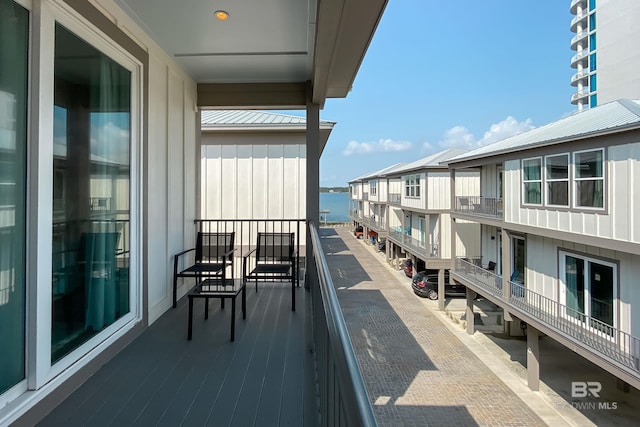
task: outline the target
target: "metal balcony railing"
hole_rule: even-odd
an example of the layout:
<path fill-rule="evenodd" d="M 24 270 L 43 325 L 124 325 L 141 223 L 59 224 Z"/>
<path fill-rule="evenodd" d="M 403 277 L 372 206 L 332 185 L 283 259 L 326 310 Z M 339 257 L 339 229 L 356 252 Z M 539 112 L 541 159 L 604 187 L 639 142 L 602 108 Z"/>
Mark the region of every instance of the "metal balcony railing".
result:
<path fill-rule="evenodd" d="M 362 213 L 358 210 L 350 210 L 349 215 L 352 220 L 357 221 L 362 221 Z"/>
<path fill-rule="evenodd" d="M 360 370 L 340 307 L 335 289 L 324 254 L 317 229 L 313 223 L 309 227 L 314 260 L 308 264 L 309 269 L 314 269 L 317 274 L 308 274 L 307 278 L 311 293 L 313 310 L 313 338 L 316 361 L 320 412 L 320 426 L 376 426 L 376 422 Z"/>
<path fill-rule="evenodd" d="M 362 223 L 368 226 L 376 231 L 381 231 L 386 229 L 383 219 L 379 216 L 377 215 L 373 215 L 369 217 L 363 216 L 361 219 Z"/>
<path fill-rule="evenodd" d="M 491 217 L 502 218 L 503 214 L 503 202 L 501 198 L 476 196 L 460 196 L 455 198 L 455 202 L 454 211 L 458 213 L 462 213 L 474 215 L 491 216 Z"/>
<path fill-rule="evenodd" d="M 411 251 L 418 255 L 428 257 L 439 258 L 439 244 L 437 243 L 429 244 L 414 238 L 410 235 L 402 232 L 399 226 L 396 230 L 389 230 L 388 237 L 406 249 Z"/>
<path fill-rule="evenodd" d="M 390 204 L 399 205 L 401 204 L 401 194 L 399 193 L 389 193 L 388 197 L 388 201 Z"/>
<path fill-rule="evenodd" d="M 454 272 L 495 298 L 499 299 L 508 307 L 513 307 L 550 328 L 570 338 L 593 352 L 634 372 L 636 376 L 640 376 L 640 339 L 608 324 L 562 304 L 555 300 L 533 291 L 516 282 L 508 281 L 509 289 L 503 290 L 501 276 L 485 269 L 468 260 L 457 258 L 455 262 Z"/>

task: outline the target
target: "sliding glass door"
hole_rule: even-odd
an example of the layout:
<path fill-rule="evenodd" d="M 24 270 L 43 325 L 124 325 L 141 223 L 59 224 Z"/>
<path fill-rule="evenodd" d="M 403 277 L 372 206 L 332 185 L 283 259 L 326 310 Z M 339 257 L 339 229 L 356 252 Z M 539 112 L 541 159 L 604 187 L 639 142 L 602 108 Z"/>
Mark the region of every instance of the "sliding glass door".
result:
<path fill-rule="evenodd" d="M 130 222 L 131 72 L 62 26 L 57 24 L 55 31 L 55 52 L 54 75 L 55 86 L 53 168 L 52 303 L 51 359 L 55 362 L 94 336 L 130 311 L 129 255 L 130 251 Z"/>
<path fill-rule="evenodd" d="M 25 289 L 26 193 L 27 102 L 28 72 L 28 39 L 29 17 L 28 11 L 10 0 L 0 0 L 0 349 L 0 394 L 25 379 Z"/>

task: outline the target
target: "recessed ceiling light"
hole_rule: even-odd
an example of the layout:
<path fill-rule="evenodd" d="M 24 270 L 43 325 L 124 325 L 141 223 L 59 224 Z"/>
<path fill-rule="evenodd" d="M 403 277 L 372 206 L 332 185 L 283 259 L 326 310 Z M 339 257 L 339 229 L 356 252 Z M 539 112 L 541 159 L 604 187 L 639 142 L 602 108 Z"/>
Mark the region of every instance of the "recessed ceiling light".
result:
<path fill-rule="evenodd" d="M 229 17 L 229 13 L 223 10 L 218 10 L 214 12 L 214 15 L 218 20 L 222 21 L 226 21 Z"/>

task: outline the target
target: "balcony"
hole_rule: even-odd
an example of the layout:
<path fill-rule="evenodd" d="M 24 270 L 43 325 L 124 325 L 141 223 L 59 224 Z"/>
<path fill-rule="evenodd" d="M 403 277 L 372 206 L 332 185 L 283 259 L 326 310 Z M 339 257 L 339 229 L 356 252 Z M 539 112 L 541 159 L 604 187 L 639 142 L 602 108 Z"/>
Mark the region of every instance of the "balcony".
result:
<path fill-rule="evenodd" d="M 304 286 L 295 289 L 300 302 L 295 312 L 290 309 L 290 284 L 266 283 L 256 292 L 247 288 L 247 315 L 245 320 L 238 312 L 235 342 L 229 342 L 229 307 L 225 310 L 215 303 L 209 311 L 209 320 L 203 320 L 204 301 L 195 301 L 193 341 L 186 340 L 187 304 L 183 297 L 176 308 L 168 311 L 48 415 L 39 426 L 108 424 L 135 425 L 281 425 L 314 426 L 319 425 L 376 426 L 375 420 L 339 305 L 333 284 L 315 225 L 308 228 L 313 257 L 307 262 Z"/>
<path fill-rule="evenodd" d="M 572 38 L 571 41 L 570 48 L 573 50 L 577 50 L 577 44 L 588 36 L 589 32 L 587 31 L 581 31 Z"/>
<path fill-rule="evenodd" d="M 476 196 L 457 196 L 455 200 L 454 212 L 467 215 L 489 217 L 495 219 L 503 219 L 503 202 L 501 198 Z"/>
<path fill-rule="evenodd" d="M 578 6 L 582 4 L 583 9 L 586 9 L 587 5 L 587 0 L 572 0 L 570 6 L 570 12 L 575 14 Z"/>
<path fill-rule="evenodd" d="M 401 204 L 401 193 L 389 193 L 388 198 L 388 203 L 394 205 L 400 206 Z"/>
<path fill-rule="evenodd" d="M 640 338 L 627 334 L 619 329 L 579 312 L 543 295 L 530 290 L 523 285 L 515 282 L 507 281 L 508 287 L 504 289 L 502 277 L 477 265 L 472 262 L 457 257 L 452 277 L 499 305 L 520 319 L 531 324 L 539 330 L 571 348 L 579 347 L 582 351 L 574 350 L 590 360 L 592 355 L 607 363 L 601 364 L 609 366 L 609 372 L 637 386 L 640 381 Z"/>
<path fill-rule="evenodd" d="M 350 210 L 349 215 L 351 219 L 358 222 L 362 222 L 363 218 L 361 211 L 357 210 Z"/>
<path fill-rule="evenodd" d="M 574 104 L 578 103 L 580 100 L 588 98 L 590 92 L 587 87 L 587 89 L 586 90 L 578 91 L 572 95 L 571 99 L 571 103 Z"/>
<path fill-rule="evenodd" d="M 583 50 L 574 55 L 571 59 L 571 63 L 570 64 L 572 68 L 577 68 L 579 62 L 583 61 L 583 68 L 587 68 L 588 63 L 587 65 L 588 57 L 589 53 L 587 49 L 583 49 Z"/>
<path fill-rule="evenodd" d="M 371 229 L 379 233 L 385 231 L 386 231 L 386 227 L 384 223 L 380 218 L 380 217 L 376 215 L 372 215 L 371 217 L 365 217 L 361 218 L 361 222 L 365 225 L 369 227 Z"/>
<path fill-rule="evenodd" d="M 583 10 L 583 11 L 579 13 L 573 18 L 571 22 L 570 29 L 571 31 L 575 32 L 577 27 L 579 23 L 584 21 L 586 23 L 587 18 L 589 14 L 589 10 Z"/>
<path fill-rule="evenodd" d="M 427 258 L 439 258 L 439 243 L 429 244 L 414 238 L 408 234 L 402 233 L 401 227 L 398 228 L 388 233 L 388 238 L 417 256 Z"/>
<path fill-rule="evenodd" d="M 572 76 L 571 81 L 571 85 L 575 87 L 578 83 L 579 82 L 587 79 L 589 75 L 589 71 L 588 70 L 584 70 L 579 72 Z"/>

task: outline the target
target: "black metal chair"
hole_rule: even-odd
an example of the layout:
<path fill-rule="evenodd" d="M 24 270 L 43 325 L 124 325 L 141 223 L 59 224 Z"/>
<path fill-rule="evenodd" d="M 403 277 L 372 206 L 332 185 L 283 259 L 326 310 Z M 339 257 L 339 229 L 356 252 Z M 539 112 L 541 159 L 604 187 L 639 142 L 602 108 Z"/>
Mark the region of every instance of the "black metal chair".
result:
<path fill-rule="evenodd" d="M 198 232 L 195 248 L 188 249 L 177 254 L 174 257 L 173 298 L 173 307 L 177 307 L 177 286 L 178 278 L 196 278 L 196 286 L 204 280 L 221 280 L 224 284 L 227 277 L 227 269 L 231 267 L 231 278 L 233 278 L 234 266 L 234 240 L 235 232 L 223 233 L 218 233 Z M 179 267 L 180 258 L 191 251 L 195 251 L 195 255 L 194 264 L 180 270 Z"/>
<path fill-rule="evenodd" d="M 258 289 L 258 281 L 266 282 L 283 281 L 291 281 L 292 305 L 292 311 L 295 311 L 295 288 L 297 285 L 297 265 L 298 255 L 295 246 L 294 233 L 264 232 L 259 232 L 257 236 L 257 243 L 256 248 L 250 251 L 243 256 L 243 280 L 246 282 L 254 280 L 256 284 L 256 293 Z M 249 271 L 250 264 L 254 265 Z M 249 263 L 252 258 L 254 263 Z"/>

